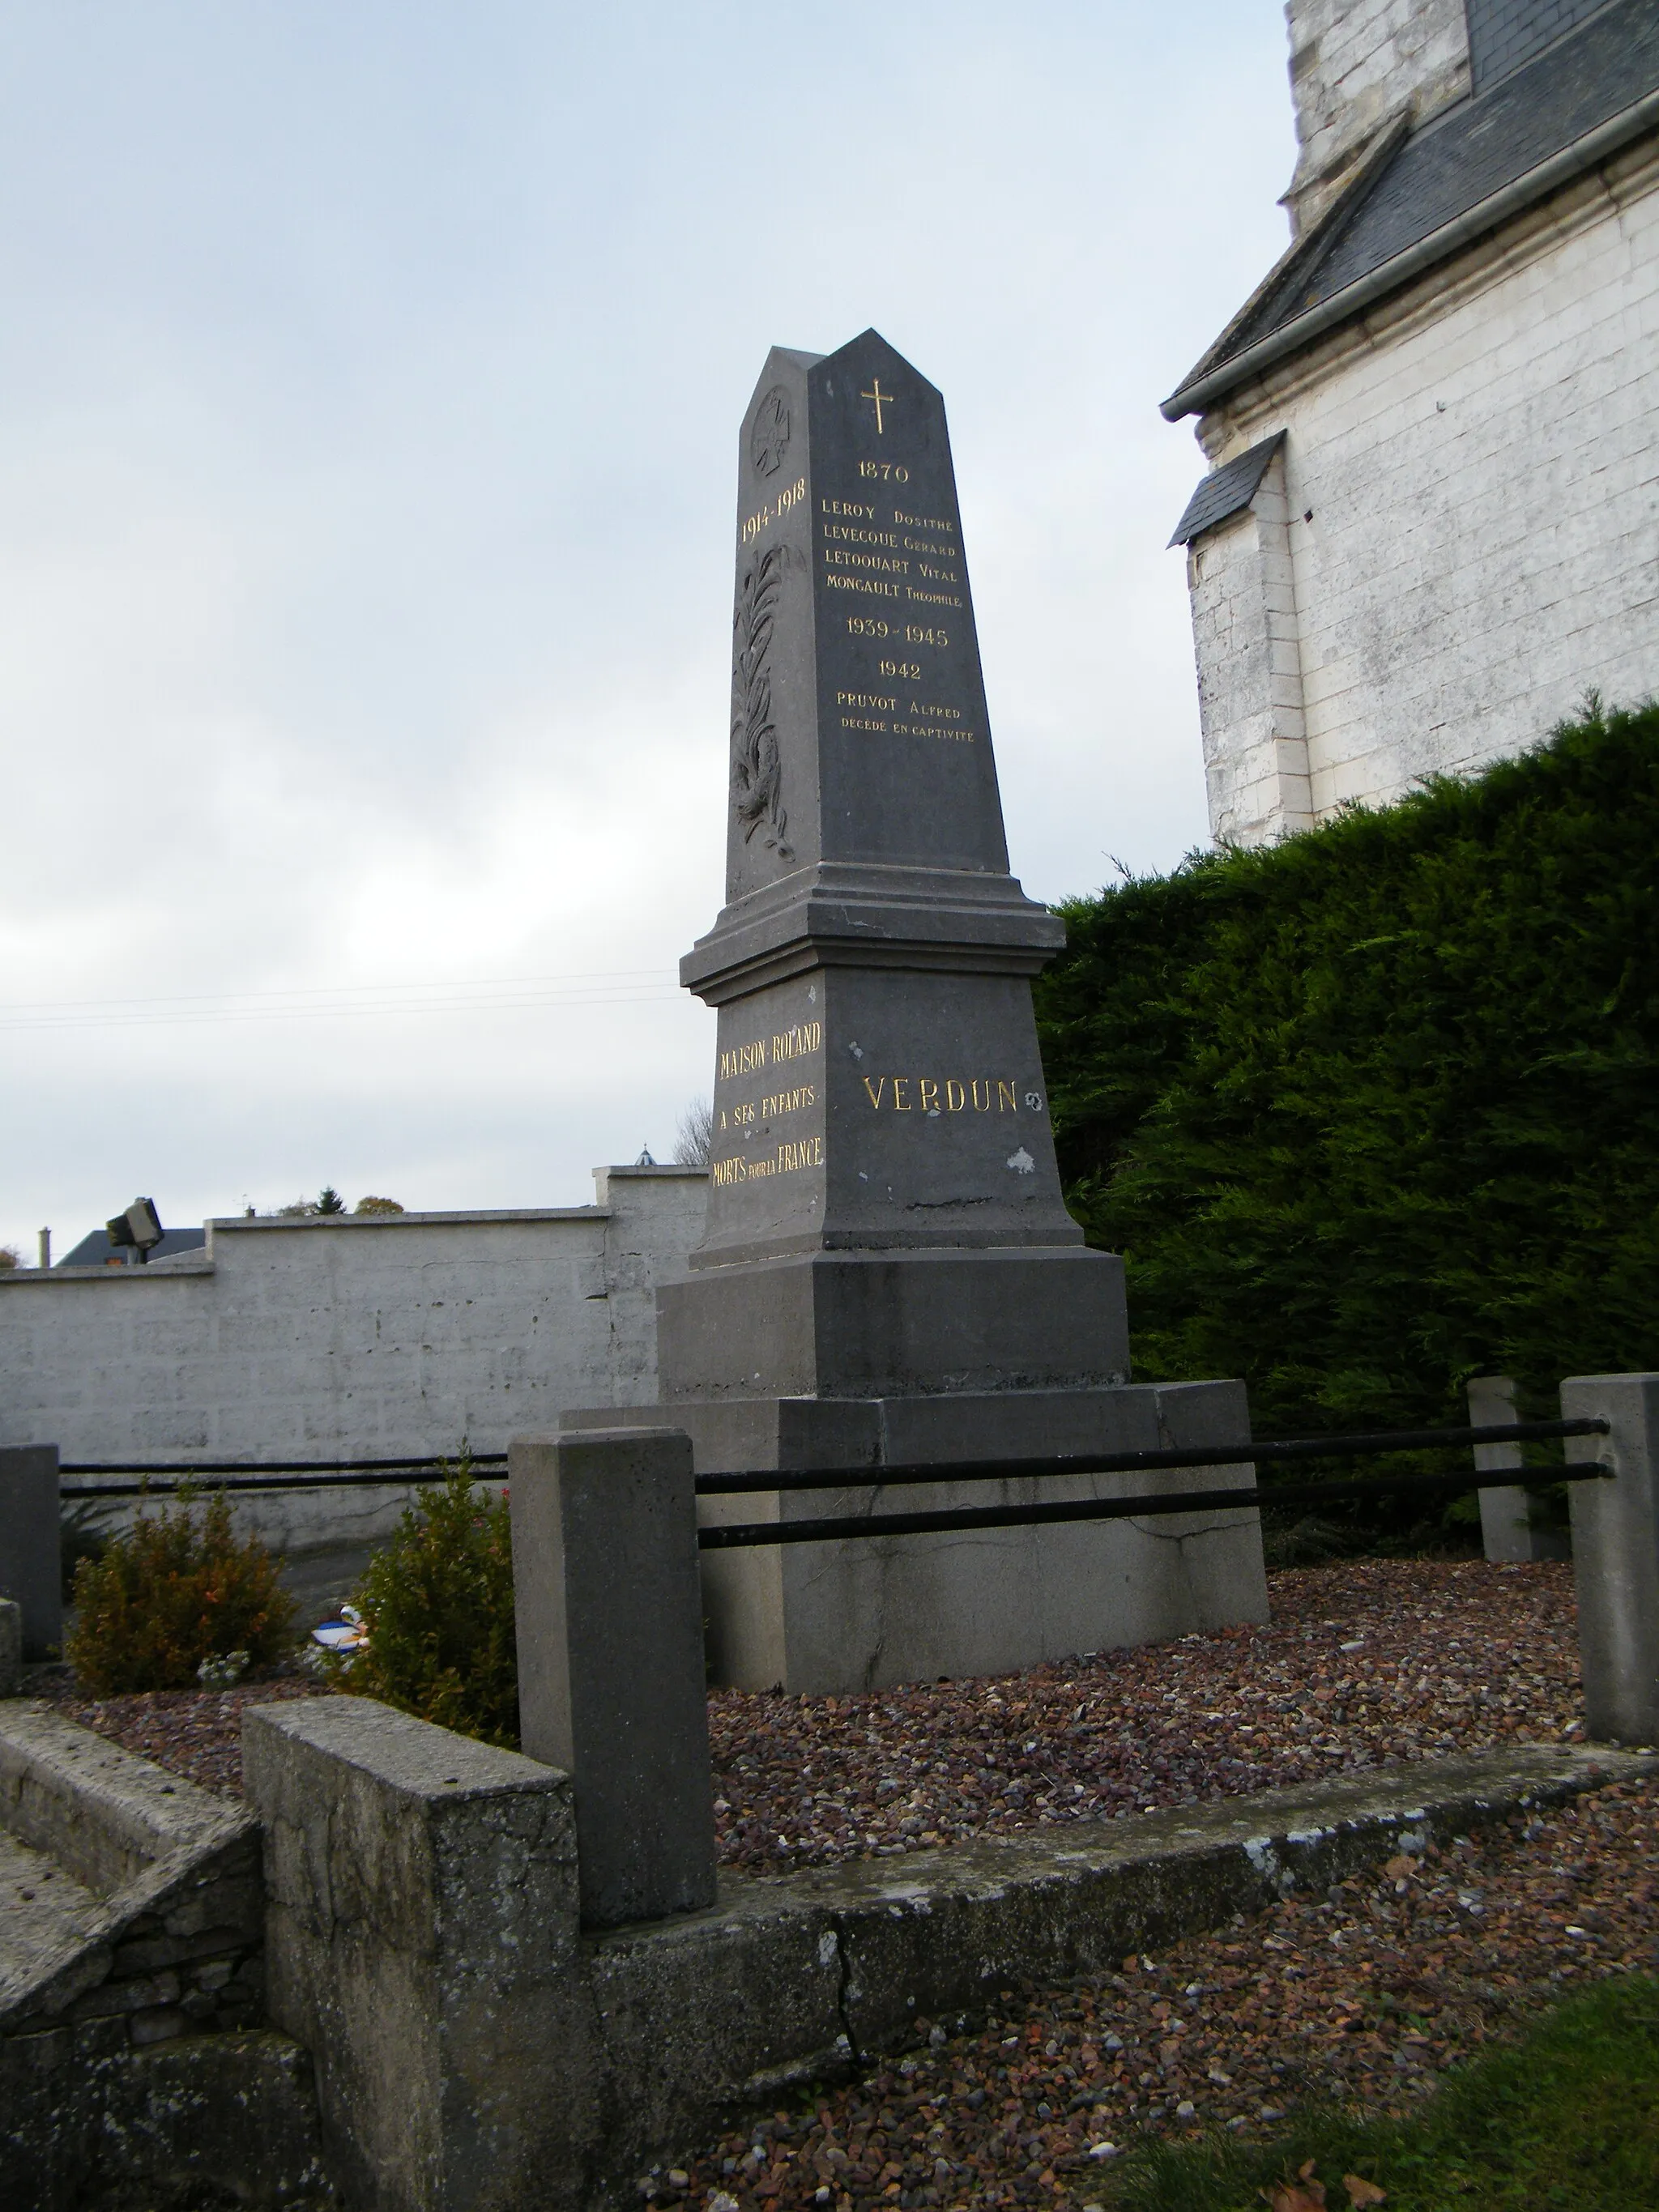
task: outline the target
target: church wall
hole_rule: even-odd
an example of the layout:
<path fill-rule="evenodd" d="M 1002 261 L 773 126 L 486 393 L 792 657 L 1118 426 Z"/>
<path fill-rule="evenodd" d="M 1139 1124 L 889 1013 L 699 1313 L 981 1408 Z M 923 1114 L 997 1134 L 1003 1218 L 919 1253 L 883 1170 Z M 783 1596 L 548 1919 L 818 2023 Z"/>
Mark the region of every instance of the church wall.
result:
<path fill-rule="evenodd" d="M 1211 826 L 1217 839 L 1253 843 L 1310 825 L 1311 818 L 1293 569 L 1289 539 L 1283 453 L 1274 459 L 1249 509 L 1205 536 L 1188 555 L 1188 576 L 1196 635 L 1208 644 L 1198 655 L 1200 720 Z"/>
<path fill-rule="evenodd" d="M 1354 161 L 1395 116 L 1407 109 L 1418 122 L 1469 90 L 1469 46 L 1463 0 L 1289 0 L 1286 13 L 1291 49 L 1290 71 L 1299 152 L 1295 177 L 1285 196 L 1296 234 L 1316 220 L 1352 172 Z"/>
<path fill-rule="evenodd" d="M 684 1273 L 687 1254 L 701 1236 L 708 1181 L 702 1170 L 616 1169 L 599 1172 L 599 1206 L 573 1209 L 210 1222 L 207 1250 L 149 1267 L 0 1273 L 0 1443 L 56 1443 L 65 1460 L 320 1459 L 453 1454 L 464 1435 L 477 1450 L 503 1450 L 511 1434 L 554 1427 L 568 1407 L 653 1403 L 657 1394 L 655 1285 Z M 319 1540 L 348 1521 L 354 1538 L 378 1533 L 395 1517 L 402 1494 L 375 1487 L 301 1504 L 283 1492 L 244 1506 L 278 1542 Z"/>
<path fill-rule="evenodd" d="M 1659 160 L 1651 149 L 1632 155 L 1216 410 L 1200 427 L 1210 459 L 1218 464 L 1281 428 L 1310 805 L 1316 820 L 1348 799 L 1386 804 L 1429 773 L 1468 771 L 1536 742 L 1595 685 L 1610 702 L 1628 703 L 1659 690 L 1659 410 L 1655 406 L 1659 318 Z M 1251 672 L 1268 609 L 1240 611 L 1248 521 L 1231 525 L 1231 598 L 1207 580 L 1204 560 L 1223 532 L 1200 538 L 1188 559 L 1207 757 L 1232 762 L 1256 758 L 1261 708 Z M 1212 829 L 1251 842 L 1276 833 L 1273 811 L 1231 790 L 1212 786 Z"/>

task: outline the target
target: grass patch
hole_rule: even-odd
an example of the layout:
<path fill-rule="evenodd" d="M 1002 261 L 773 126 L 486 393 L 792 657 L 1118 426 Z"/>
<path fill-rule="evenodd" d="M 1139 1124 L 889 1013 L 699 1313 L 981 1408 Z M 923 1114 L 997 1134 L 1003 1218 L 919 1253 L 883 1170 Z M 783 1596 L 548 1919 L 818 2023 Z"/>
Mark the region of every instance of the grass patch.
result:
<path fill-rule="evenodd" d="M 1294 2179 L 1304 2161 L 1313 2160 L 1331 2212 L 1348 2212 L 1344 2176 L 1353 2173 L 1386 2190 L 1388 2212 L 1605 2212 L 1659 2206 L 1659 1981 L 1621 1975 L 1561 2005 L 1517 2042 L 1495 2048 L 1451 2073 L 1424 2111 L 1402 2122 L 1360 2118 L 1344 2110 L 1310 2108 L 1270 2143 L 1243 2144 L 1224 2137 L 1197 2145 L 1148 2145 L 1084 2193 L 1123 2212 L 1261 2212 L 1261 2191 Z"/>

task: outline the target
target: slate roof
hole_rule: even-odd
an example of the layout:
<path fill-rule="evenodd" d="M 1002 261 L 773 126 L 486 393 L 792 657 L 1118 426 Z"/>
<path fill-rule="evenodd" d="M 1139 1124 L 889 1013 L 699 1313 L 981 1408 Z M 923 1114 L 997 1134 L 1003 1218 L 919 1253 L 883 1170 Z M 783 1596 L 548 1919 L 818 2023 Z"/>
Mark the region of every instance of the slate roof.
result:
<path fill-rule="evenodd" d="M 1268 466 L 1287 434 L 1281 430 L 1249 449 L 1202 479 L 1189 501 L 1168 544 L 1190 544 L 1199 535 L 1246 508 L 1255 497 Z"/>
<path fill-rule="evenodd" d="M 1387 289 L 1390 264 L 1401 264 L 1398 281 L 1405 283 L 1426 264 L 1413 252 L 1591 135 L 1627 117 L 1632 136 L 1659 125 L 1659 115 L 1636 112 L 1659 90 L 1659 0 L 1614 0 L 1478 97 L 1462 100 L 1401 138 L 1291 252 L 1162 409 L 1172 421 L 1222 395 L 1229 366 L 1255 351 L 1258 361 L 1238 369 L 1237 381 L 1261 362 L 1261 350 L 1282 331 L 1287 353 L 1340 320 L 1346 295 L 1357 313 Z M 1293 326 L 1322 308 L 1338 312 L 1319 315 L 1303 341 Z M 1540 173 L 1540 198 L 1565 179 Z M 1462 234 L 1447 240 L 1448 254 L 1468 241 Z M 1506 202 L 1493 222 L 1516 210 Z"/>
<path fill-rule="evenodd" d="M 128 1252 L 112 1244 L 106 1229 L 100 1228 L 89 1233 L 55 1264 L 59 1267 L 127 1264 Z M 150 1249 L 150 1261 L 178 1253 L 204 1248 L 206 1241 L 205 1228 L 166 1230 L 160 1243 Z"/>

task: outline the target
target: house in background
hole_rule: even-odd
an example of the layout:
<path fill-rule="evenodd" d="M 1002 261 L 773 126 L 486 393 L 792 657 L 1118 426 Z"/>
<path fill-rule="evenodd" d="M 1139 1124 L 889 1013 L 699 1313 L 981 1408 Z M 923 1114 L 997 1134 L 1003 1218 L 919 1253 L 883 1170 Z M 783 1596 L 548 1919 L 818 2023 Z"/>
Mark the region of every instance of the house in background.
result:
<path fill-rule="evenodd" d="M 118 1248 L 112 1243 L 106 1229 L 101 1227 L 83 1237 L 74 1248 L 54 1264 L 62 1268 L 137 1264 L 131 1248 Z M 165 1230 L 159 1243 L 150 1248 L 149 1264 L 153 1265 L 178 1253 L 203 1251 L 207 1241 L 207 1230 L 204 1228 Z"/>
<path fill-rule="evenodd" d="M 1171 422 L 1191 415 L 1211 465 L 1170 541 L 1186 546 L 1212 829 L 1216 839 L 1255 844 L 1319 823 L 1347 801 L 1389 802 L 1427 775 L 1468 771 L 1534 744 L 1595 688 L 1609 703 L 1633 704 L 1659 685 L 1659 0 L 1290 0 L 1291 76 L 1300 155 L 1286 198 L 1294 242 L 1163 409 Z"/>

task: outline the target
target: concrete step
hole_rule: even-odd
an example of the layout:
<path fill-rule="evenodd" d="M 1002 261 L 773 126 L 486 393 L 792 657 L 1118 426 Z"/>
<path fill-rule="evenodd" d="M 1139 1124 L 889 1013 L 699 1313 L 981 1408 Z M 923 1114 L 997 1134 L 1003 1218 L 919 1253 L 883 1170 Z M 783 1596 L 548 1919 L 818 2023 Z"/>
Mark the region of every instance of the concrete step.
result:
<path fill-rule="evenodd" d="M 198 2025 L 242 2026 L 257 2014 L 263 1922 L 258 1826 L 252 1815 L 101 1738 L 41 1704 L 7 1701 L 0 1721 L 0 2036 L 102 2018 L 124 2018 L 134 2045 L 161 2041 Z"/>
<path fill-rule="evenodd" d="M 258 1823 L 248 1811 L 169 1774 L 38 1703 L 9 1700 L 0 1706 L 0 2134 L 8 2144 L 0 2200 L 29 2212 L 97 2212 L 118 2202 L 234 2202 L 269 2212 L 319 2212 L 334 2202 L 320 2160 L 310 2060 L 290 2039 L 263 2031 L 264 1903 Z"/>
<path fill-rule="evenodd" d="M 49 1984 L 85 1948 L 96 1942 L 104 1920 L 101 1899 L 52 1856 L 0 1830 L 0 2016 L 12 2011 L 31 1989 Z"/>

